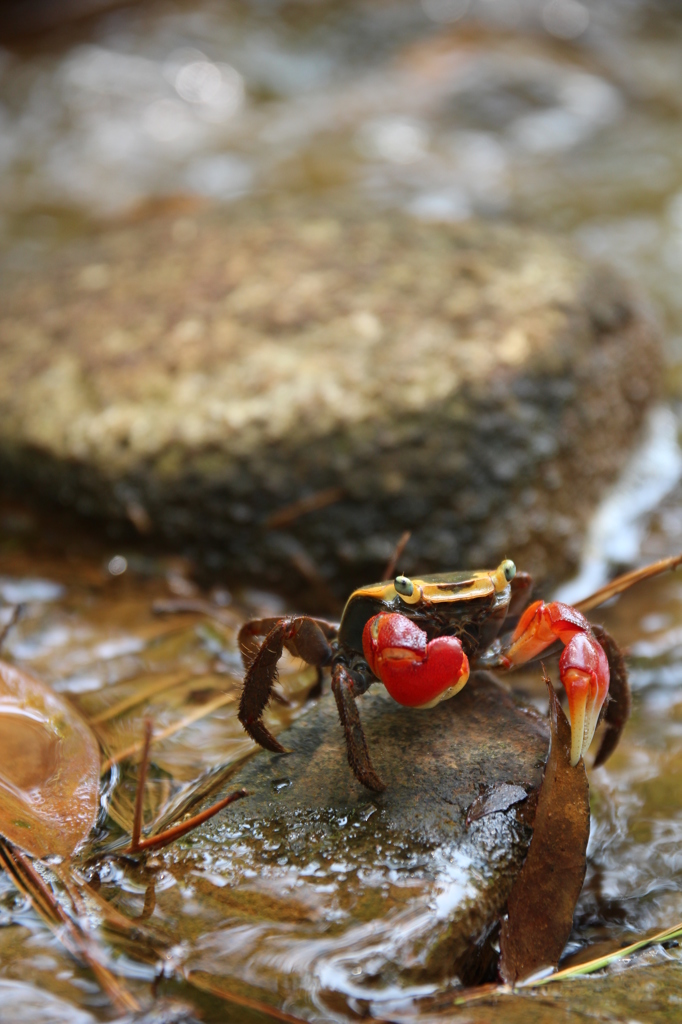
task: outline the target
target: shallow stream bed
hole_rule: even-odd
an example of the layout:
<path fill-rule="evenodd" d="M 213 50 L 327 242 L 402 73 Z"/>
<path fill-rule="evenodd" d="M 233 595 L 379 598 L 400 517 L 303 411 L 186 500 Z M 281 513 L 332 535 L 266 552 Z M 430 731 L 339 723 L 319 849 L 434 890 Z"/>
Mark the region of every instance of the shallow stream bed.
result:
<path fill-rule="evenodd" d="M 156 944 L 111 934 L 96 905 L 88 909 L 99 942 L 142 1002 L 162 963 L 167 977 L 157 990 L 200 1007 L 206 1021 L 246 1018 L 215 995 L 215 988 L 280 1007 L 307 1020 L 352 1020 L 359 1012 L 383 1019 L 485 1021 L 492 1010 L 487 1003 L 455 1007 L 459 981 L 454 971 L 423 971 L 424 921 L 458 913 L 480 889 L 485 873 L 468 846 L 429 839 L 423 811 L 416 831 L 385 832 L 384 812 L 368 794 L 342 812 L 303 810 L 294 827 L 258 819 L 247 800 L 141 865 L 106 855 L 77 869 L 110 905 L 163 938 Z M 60 533 L 44 524 L 41 536 L 31 528 L 31 514 L 5 507 L 0 590 L 6 602 L 23 602 L 23 616 L 8 636 L 6 656 L 50 684 L 93 722 L 108 758 L 117 765 L 107 787 L 108 816 L 94 849 L 115 849 L 117 838 L 129 831 L 144 717 L 152 717 L 156 737 L 145 801 L 146 823 L 172 816 L 193 791 L 195 779 L 217 774 L 230 790 L 229 775 L 254 749 L 236 720 L 235 703 L 241 677 L 234 630 L 245 614 L 277 611 L 278 599 L 255 591 L 199 593 L 181 559 L 144 556 Z M 678 573 L 638 586 L 598 617 L 630 651 L 635 707 L 620 747 L 607 766 L 590 772 L 592 818 L 587 875 L 566 957 L 610 951 L 682 919 L 682 867 L 680 863 L 682 722 L 682 576 Z M 44 1004 L 44 1020 L 110 1020 L 111 1008 L 87 972 L 78 967 L 4 877 L 0 884 L 0 980 L 14 1021 L 27 999 Z M 605 975 L 504 999 L 494 1010 L 498 1020 L 537 1019 L 561 1011 L 565 1020 L 581 1019 L 590 993 L 634 1020 L 642 1002 L 659 1008 L 644 1020 L 674 1020 L 679 1008 L 678 950 L 659 946 L 615 966 Z M 291 703 L 274 705 L 270 725 L 281 729 L 303 712 L 315 675 L 291 660 L 282 669 L 282 689 Z M 520 674 L 512 680 L 525 701 L 545 710 L 539 671 Z M 199 602 L 211 598 L 213 611 L 158 613 L 159 602 Z M 287 761 L 271 766 L 273 793 L 292 785 Z M 488 848 L 492 853 L 509 822 L 489 820 Z M 184 971 L 214 995 L 177 981 Z M 65 555 L 55 555 L 47 542 L 51 535 Z M 446 708 L 457 716 L 457 697 Z"/>
<path fill-rule="evenodd" d="M 677 403 L 682 393 L 682 18 L 673 4 L 430 0 L 417 4 L 227 5 L 202 2 L 134 4 L 0 51 L 0 260 L 15 270 L 59 253 L 60 242 L 107 222 L 146 215 L 158 202 L 178 211 L 176 236 L 193 239 L 193 210 L 206 199 L 232 202 L 247 194 L 290 192 L 350 198 L 356 203 L 437 220 L 502 215 L 568 234 L 586 251 L 617 263 L 647 286 L 666 332 L 668 405 L 653 420 L 651 445 L 616 501 L 595 523 L 583 585 L 598 585 L 609 566 L 669 554 L 682 547 Z M 240 671 L 234 632 L 245 614 L 275 614 L 285 606 L 275 595 L 235 589 L 224 579 L 212 595 L 199 593 L 183 558 L 140 554 L 7 502 L 0 511 L 0 596 L 26 609 L 8 639 L 7 656 L 51 685 L 90 717 L 143 692 L 145 700 L 100 729 L 109 759 L 128 751 L 109 797 L 110 816 L 100 841 L 111 842 L 130 822 L 143 711 L 167 737 L 156 745 L 147 793 L 147 821 L 181 803 L 199 774 L 236 765 L 254 750 L 234 718 Z M 167 975 L 158 992 L 188 1000 L 208 1022 L 263 1018 L 175 980 L 182 964 L 227 962 L 239 948 L 243 993 L 314 1021 L 348 1021 L 369 1014 L 383 1020 L 484 1022 L 616 1020 L 679 1021 L 682 996 L 679 947 L 656 947 L 610 969 L 606 975 L 486 1003 L 455 1006 L 454 977 L 376 993 L 366 963 L 349 965 L 347 934 L 402 907 L 405 928 L 420 912 L 410 898 L 429 850 L 401 846 L 376 853 L 370 874 L 363 875 L 350 842 L 347 863 L 283 863 L 282 839 L 262 830 L 259 869 L 285 903 L 281 879 L 292 866 L 311 921 L 334 902 L 337 915 L 323 938 L 313 928 L 294 980 L 287 956 L 270 957 L 255 933 L 230 932 L 228 916 L 249 913 L 243 886 L 247 855 L 237 870 L 219 845 L 239 842 L 227 809 L 217 825 L 155 858 L 149 871 L 112 860 L 97 879 L 100 894 L 153 927 L 191 921 L 178 945 L 167 946 Z M 586 879 L 567 956 L 609 950 L 682 920 L 682 573 L 641 585 L 598 616 L 631 654 L 634 712 L 614 759 L 590 774 L 592 826 Z M 83 1023 L 111 1019 L 111 1008 L 88 972 L 78 967 L 4 877 L 0 876 L 0 1003 L 5 1020 Z M 159 965 L 144 949 L 101 935 L 132 990 L 146 999 Z M 289 662 L 282 675 L 289 703 L 274 706 L 282 726 L 298 718 L 314 675 Z M 209 598 L 221 614 L 153 614 L 154 600 Z M 525 673 L 517 683 L 541 710 L 546 706 L 537 674 Z M 461 866 L 442 848 L 442 878 L 455 886 Z M 93 265 L 82 282 L 88 292 L 102 288 L 107 269 Z M 637 514 L 659 504 L 646 530 L 637 529 Z M 366 820 L 342 825 L 366 831 Z M 391 941 L 383 927 L 381 956 Z"/>

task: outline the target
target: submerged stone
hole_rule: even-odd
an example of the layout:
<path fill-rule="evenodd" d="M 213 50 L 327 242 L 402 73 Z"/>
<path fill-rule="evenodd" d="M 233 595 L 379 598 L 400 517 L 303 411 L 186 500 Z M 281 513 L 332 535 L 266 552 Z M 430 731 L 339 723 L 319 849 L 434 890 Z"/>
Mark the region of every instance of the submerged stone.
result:
<path fill-rule="evenodd" d="M 509 693 L 488 676 L 478 675 L 456 697 L 429 711 L 411 711 L 396 705 L 384 692 L 368 693 L 359 702 L 369 746 L 388 789 L 380 795 L 364 789 L 351 774 L 336 709 L 331 697 L 324 698 L 279 738 L 293 753 L 281 756 L 261 751 L 230 780 L 229 789 L 245 786 L 250 795 L 165 855 L 174 875 L 191 875 L 193 899 L 202 906 L 203 931 L 185 967 L 221 979 L 243 980 L 263 991 L 289 992 L 295 1000 L 310 992 L 324 1001 L 330 992 L 368 1001 L 428 993 L 455 979 L 470 983 L 485 976 L 496 957 L 491 941 L 514 879 L 524 859 L 531 833 L 514 807 L 489 814 L 467 827 L 467 810 L 483 790 L 501 783 L 531 791 L 539 785 L 549 738 L 545 723 L 535 712 L 516 706 Z M 179 938 L 194 933 L 191 918 L 175 887 L 158 899 Z"/>
<path fill-rule="evenodd" d="M 481 222 L 423 224 L 401 215 L 293 200 L 162 215 L 65 245 L 27 269 L 5 269 L 0 299 L 0 468 L 4 478 L 92 515 L 117 519 L 192 549 L 212 565 L 293 590 L 317 588 L 311 603 L 332 587 L 341 598 L 351 586 L 378 578 L 401 532 L 413 530 L 401 567 L 406 572 L 495 563 L 504 555 L 544 578 L 560 576 L 577 559 L 581 528 L 608 482 L 614 478 L 658 384 L 660 364 L 657 334 L 626 284 L 613 273 L 584 264 L 562 241 L 521 227 Z"/>

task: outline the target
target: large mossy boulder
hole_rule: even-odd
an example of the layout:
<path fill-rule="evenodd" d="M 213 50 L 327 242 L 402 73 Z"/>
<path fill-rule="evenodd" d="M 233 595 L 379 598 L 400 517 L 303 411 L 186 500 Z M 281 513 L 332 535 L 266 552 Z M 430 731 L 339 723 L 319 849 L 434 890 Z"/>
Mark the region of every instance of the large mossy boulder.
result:
<path fill-rule="evenodd" d="M 6 266 L 0 288 L 0 467 L 3 477 L 91 515 L 128 522 L 172 543 L 189 545 L 212 565 L 295 590 L 321 579 L 343 594 L 351 585 L 376 578 L 403 529 L 413 530 L 402 570 L 491 564 L 505 554 L 543 577 L 557 578 L 575 563 L 585 519 L 618 470 L 656 390 L 660 369 L 658 337 L 626 284 L 611 272 L 587 265 L 559 240 L 520 227 L 475 221 L 454 225 L 421 224 L 407 217 L 289 203 L 249 204 L 139 221 L 61 246 L 21 271 Z"/>

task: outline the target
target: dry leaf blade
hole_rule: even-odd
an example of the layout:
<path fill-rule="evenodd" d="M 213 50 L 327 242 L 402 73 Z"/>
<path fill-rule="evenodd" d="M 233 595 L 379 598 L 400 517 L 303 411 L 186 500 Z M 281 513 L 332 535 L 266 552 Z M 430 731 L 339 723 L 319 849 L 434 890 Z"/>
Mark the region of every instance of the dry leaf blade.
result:
<path fill-rule="evenodd" d="M 570 727 L 550 680 L 546 677 L 550 698 L 550 749 L 535 816 L 532 839 L 526 859 L 509 896 L 508 915 L 502 926 L 500 972 L 504 980 L 513 984 L 546 967 L 556 967 L 572 928 L 574 909 L 584 881 L 587 843 L 589 836 L 589 789 L 583 760 L 575 768 L 570 765 Z"/>

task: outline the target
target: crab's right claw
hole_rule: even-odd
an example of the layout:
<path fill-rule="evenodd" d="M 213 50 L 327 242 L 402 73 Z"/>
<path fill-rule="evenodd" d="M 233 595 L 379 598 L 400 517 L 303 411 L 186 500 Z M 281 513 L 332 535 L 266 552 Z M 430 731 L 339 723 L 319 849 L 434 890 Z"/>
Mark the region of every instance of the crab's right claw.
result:
<path fill-rule="evenodd" d="M 415 622 L 398 613 L 379 613 L 366 623 L 363 633 L 363 652 L 372 671 L 382 682 L 393 699 L 404 706 L 419 708 L 429 708 L 460 691 L 469 679 L 469 663 L 459 638 L 452 636 L 441 636 L 429 641 L 426 633 Z"/>
<path fill-rule="evenodd" d="M 599 718 L 600 713 L 608 694 L 610 673 L 607 657 L 599 642 L 592 636 L 584 633 L 577 633 L 566 646 L 560 658 L 560 677 L 567 694 L 571 724 L 571 763 L 574 767 L 590 746 Z"/>

